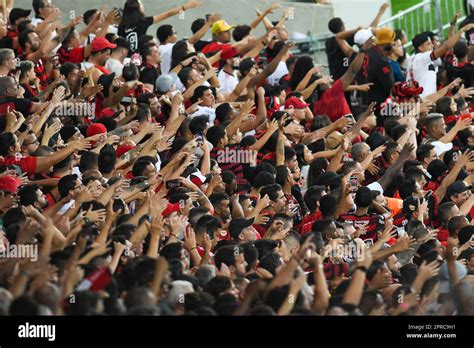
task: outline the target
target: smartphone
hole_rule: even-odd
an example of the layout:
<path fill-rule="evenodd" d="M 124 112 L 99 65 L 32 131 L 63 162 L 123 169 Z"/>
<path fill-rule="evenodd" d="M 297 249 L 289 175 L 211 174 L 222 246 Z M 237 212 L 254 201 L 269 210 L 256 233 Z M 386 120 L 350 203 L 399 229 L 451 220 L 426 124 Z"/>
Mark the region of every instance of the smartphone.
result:
<path fill-rule="evenodd" d="M 174 180 L 170 180 L 166 181 L 166 187 L 168 190 L 172 190 L 177 188 L 180 187 L 180 181 L 177 179 L 172 179 Z"/>
<path fill-rule="evenodd" d="M 198 132 L 197 141 L 199 145 L 202 145 L 203 143 L 203 134 L 202 132 Z"/>
<path fill-rule="evenodd" d="M 351 193 L 355 193 L 358 189 L 358 180 L 357 176 L 353 175 L 351 177 L 350 175 L 349 181 L 350 191 Z"/>

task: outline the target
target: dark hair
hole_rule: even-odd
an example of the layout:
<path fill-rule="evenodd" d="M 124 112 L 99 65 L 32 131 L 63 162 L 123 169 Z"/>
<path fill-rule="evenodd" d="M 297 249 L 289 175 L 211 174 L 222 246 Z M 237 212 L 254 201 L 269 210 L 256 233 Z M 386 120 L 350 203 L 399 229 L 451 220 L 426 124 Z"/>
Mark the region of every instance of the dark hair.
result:
<path fill-rule="evenodd" d="M 401 186 L 400 184 L 399 190 L 399 194 L 402 199 L 404 199 L 416 192 L 417 187 L 416 186 L 416 181 L 412 179 L 407 179 L 409 180 L 405 180 Z"/>
<path fill-rule="evenodd" d="M 437 100 L 436 105 L 436 110 L 444 116 L 452 116 L 453 112 L 452 113 L 451 106 L 452 98 L 448 96 L 445 96 Z"/>
<path fill-rule="evenodd" d="M 328 217 L 333 216 L 336 211 L 338 204 L 338 199 L 335 195 L 331 194 L 328 194 L 320 198 L 320 210 L 322 214 L 324 217 Z"/>
<path fill-rule="evenodd" d="M 277 192 L 282 190 L 282 188 L 280 185 L 276 184 L 271 184 L 273 185 L 268 185 L 261 188 L 260 193 L 262 197 L 266 195 L 270 198 L 271 201 L 276 202 L 278 198 L 278 194 Z"/>
<path fill-rule="evenodd" d="M 25 206 L 34 205 L 34 203 L 36 203 L 38 199 L 37 191 L 39 188 L 39 186 L 35 184 L 27 184 L 29 185 L 22 186 L 20 190 L 19 190 L 17 194 L 19 198 L 21 206 Z"/>
<path fill-rule="evenodd" d="M 216 192 L 209 196 L 209 199 L 211 203 L 214 207 L 220 206 L 221 205 L 223 201 L 231 199 L 230 198 L 226 193 L 222 192 Z"/>
<path fill-rule="evenodd" d="M 184 40 L 180 40 L 175 43 L 172 49 L 171 60 L 171 69 L 172 69 L 177 66 L 180 62 L 187 58 L 188 58 L 188 45 L 187 40 L 182 39 Z"/>
<path fill-rule="evenodd" d="M 269 239 L 262 239 L 254 241 L 254 245 L 256 248 L 258 252 L 258 260 L 260 260 L 268 254 L 274 251 L 278 246 L 278 241 Z"/>
<path fill-rule="evenodd" d="M 36 32 L 32 29 L 27 29 L 19 34 L 18 39 L 20 47 L 24 50 L 26 49 L 26 43 L 30 42 L 29 39 L 29 34 L 34 33 Z"/>
<path fill-rule="evenodd" d="M 219 248 L 215 254 L 214 261 L 215 261 L 215 265 L 219 270 L 221 267 L 222 263 L 224 263 L 228 266 L 235 266 L 235 257 L 240 254 L 243 254 L 243 250 L 240 246 L 236 245 L 232 246 L 233 245 L 228 245 L 230 246 L 226 246 Z"/>
<path fill-rule="evenodd" d="M 275 252 L 271 252 L 267 254 L 262 258 L 260 260 L 259 266 L 267 270 L 275 276 L 276 274 L 276 269 L 282 264 L 281 255 Z"/>
<path fill-rule="evenodd" d="M 216 119 L 221 123 L 223 123 L 229 120 L 233 109 L 230 103 L 222 103 L 215 109 Z"/>
<path fill-rule="evenodd" d="M 474 226 L 470 225 L 467 225 L 460 229 L 460 230 L 458 233 L 458 237 L 460 244 L 464 244 L 471 238 L 474 233 Z"/>
<path fill-rule="evenodd" d="M 308 188 L 304 196 L 304 201 L 307 207 L 311 213 L 315 212 L 316 211 L 318 202 L 322 199 L 322 194 L 325 190 L 324 186 L 315 185 Z"/>
<path fill-rule="evenodd" d="M 336 34 L 343 30 L 344 24 L 341 18 L 336 17 L 336 18 L 331 19 L 328 23 L 328 29 L 334 34 Z"/>
<path fill-rule="evenodd" d="M 3 156 L 8 156 L 10 147 L 15 146 L 16 142 L 14 135 L 10 132 L 0 133 L 0 155 Z"/>
<path fill-rule="evenodd" d="M 181 69 L 181 70 L 178 74 L 178 76 L 182 84 L 186 87 L 188 87 L 188 81 L 189 81 L 191 77 L 191 73 L 192 73 L 194 69 L 192 67 L 188 66 Z"/>
<path fill-rule="evenodd" d="M 416 154 L 417 160 L 423 162 L 425 158 L 429 157 L 430 152 L 434 149 L 434 145 L 430 144 L 421 144 L 417 149 Z"/>
<path fill-rule="evenodd" d="M 241 41 L 243 39 L 249 35 L 252 29 L 249 25 L 237 25 L 233 30 L 232 35 L 234 40 L 237 42 Z"/>
<path fill-rule="evenodd" d="M 217 276 L 213 278 L 206 284 L 205 291 L 210 294 L 215 298 L 219 297 L 220 294 L 225 291 L 231 288 L 232 284 L 231 280 L 227 277 L 223 276 Z"/>
<path fill-rule="evenodd" d="M 173 26 L 168 24 L 164 24 L 166 25 L 161 25 L 157 30 L 156 35 L 161 44 L 163 44 L 167 39 L 169 37 L 173 35 Z"/>
<path fill-rule="evenodd" d="M 206 137 L 207 139 L 214 147 L 218 145 L 218 144 L 225 136 L 225 129 L 222 125 L 218 125 L 216 126 L 211 127 L 207 130 Z"/>
<path fill-rule="evenodd" d="M 194 35 L 197 31 L 198 31 L 205 25 L 206 21 L 204 18 L 199 18 L 195 20 L 194 20 L 191 25 L 191 30 Z"/>
<path fill-rule="evenodd" d="M 21 22 L 18 25 L 18 32 L 20 33 L 26 30 L 27 30 L 29 24 L 33 23 L 32 22 L 31 20 L 25 20 Z M 72 33 L 72 30 L 71 31 Z"/>
<path fill-rule="evenodd" d="M 313 58 L 307 55 L 306 55 L 299 57 L 295 64 L 294 70 L 289 82 L 290 87 L 292 90 L 296 90 L 297 85 L 298 85 L 308 72 L 310 70 L 314 67 L 314 63 Z"/>
<path fill-rule="evenodd" d="M 81 173 L 83 173 L 88 170 L 97 168 L 98 164 L 99 156 L 97 153 L 90 151 L 85 151 L 81 156 L 79 164 L 79 169 Z"/>
<path fill-rule="evenodd" d="M 253 242 L 248 242 L 240 245 L 240 246 L 243 251 L 245 260 L 247 263 L 246 271 L 248 272 L 252 270 L 255 266 L 258 259 L 258 250 L 255 246 Z"/>
<path fill-rule="evenodd" d="M 73 174 L 71 175 L 67 175 L 61 178 L 58 183 L 58 189 L 61 199 L 68 195 L 70 191 L 75 189 L 78 178 L 77 175 Z"/>
<path fill-rule="evenodd" d="M 454 202 L 450 201 L 449 202 L 445 202 L 439 205 L 438 208 L 438 215 L 439 219 L 443 225 L 447 224 L 448 222 L 451 209 L 456 205 Z"/>
<path fill-rule="evenodd" d="M 75 70 L 79 70 L 81 68 L 75 64 L 70 62 L 66 62 L 62 64 L 60 70 L 60 74 L 66 77 Z"/>
<path fill-rule="evenodd" d="M 127 28 L 133 27 L 139 23 L 144 21 L 145 16 L 140 10 L 140 5 L 138 0 L 127 0 L 124 6 L 122 18 L 121 17 L 120 27 Z"/>
<path fill-rule="evenodd" d="M 133 64 L 128 64 L 123 67 L 122 76 L 123 78 L 126 82 L 136 80 L 139 78 L 139 71 L 137 65 Z"/>
<path fill-rule="evenodd" d="M 101 150 L 99 155 L 98 158 L 98 167 L 99 171 L 103 174 L 108 174 L 112 172 L 115 168 L 116 161 L 117 161 L 115 149 L 110 145 L 105 145 Z"/>

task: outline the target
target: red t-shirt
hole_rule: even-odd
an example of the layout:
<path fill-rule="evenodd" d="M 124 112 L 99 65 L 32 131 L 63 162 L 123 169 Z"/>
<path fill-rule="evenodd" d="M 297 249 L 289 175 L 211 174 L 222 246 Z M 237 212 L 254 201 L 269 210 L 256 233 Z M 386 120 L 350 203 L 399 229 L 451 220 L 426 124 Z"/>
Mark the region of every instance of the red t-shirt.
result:
<path fill-rule="evenodd" d="M 0 160 L 0 164 L 7 166 L 10 165 L 16 165 L 21 167 L 22 171 L 27 173 L 30 174 L 34 174 L 36 170 L 37 161 L 37 157 L 31 156 L 5 156 L 1 162 Z"/>
<path fill-rule="evenodd" d="M 67 48 L 63 46 L 62 45 L 58 51 L 59 60 L 61 64 L 65 64 L 63 63 L 68 62 L 79 64 L 84 61 L 84 49 L 83 47 L 71 48 Z"/>
<path fill-rule="evenodd" d="M 346 99 L 344 89 L 341 81 L 339 78 L 332 87 L 324 92 L 319 100 L 315 102 L 313 109 L 314 116 L 321 115 L 326 115 L 332 120 L 330 121 L 335 121 L 343 116 L 348 114 L 352 114 Z"/>

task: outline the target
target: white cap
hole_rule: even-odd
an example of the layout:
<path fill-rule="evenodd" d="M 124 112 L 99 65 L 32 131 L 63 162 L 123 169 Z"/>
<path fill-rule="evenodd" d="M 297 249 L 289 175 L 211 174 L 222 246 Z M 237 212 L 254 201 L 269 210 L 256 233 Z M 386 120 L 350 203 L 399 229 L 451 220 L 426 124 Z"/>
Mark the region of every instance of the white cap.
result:
<path fill-rule="evenodd" d="M 435 141 L 431 143 L 435 148 L 434 148 L 436 152 L 437 156 L 441 156 L 444 153 L 452 149 L 453 148 L 453 144 L 451 142 L 449 143 L 444 143 L 440 141 Z"/>
<path fill-rule="evenodd" d="M 372 31 L 371 28 L 367 28 L 369 29 L 362 29 L 358 31 L 357 32 L 354 37 L 354 40 L 355 44 L 359 45 L 363 45 L 368 40 L 372 37 L 374 36 Z"/>

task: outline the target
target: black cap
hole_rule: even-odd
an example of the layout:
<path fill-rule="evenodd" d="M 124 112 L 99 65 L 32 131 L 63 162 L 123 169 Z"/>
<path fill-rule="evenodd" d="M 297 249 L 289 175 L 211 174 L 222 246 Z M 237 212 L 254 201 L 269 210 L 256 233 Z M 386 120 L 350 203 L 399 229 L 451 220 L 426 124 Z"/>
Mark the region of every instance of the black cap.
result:
<path fill-rule="evenodd" d="M 243 229 L 253 225 L 254 221 L 254 218 L 249 219 L 245 219 L 240 218 L 236 219 L 233 219 L 230 221 L 228 229 L 230 234 L 232 238 L 238 240 L 239 236 Z"/>
<path fill-rule="evenodd" d="M 101 84 L 103 87 L 102 94 L 107 98 L 109 95 L 109 91 L 111 84 L 112 86 L 113 81 L 115 78 L 115 73 L 112 73 L 108 75 L 104 74 L 102 74 L 99 78 L 97 82 L 97 84 Z"/>
<path fill-rule="evenodd" d="M 472 186 L 466 186 L 464 182 L 460 181 L 457 181 L 449 185 L 446 191 L 446 196 L 448 197 L 462 193 L 470 189 L 471 189 Z"/>
<path fill-rule="evenodd" d="M 12 25 L 14 25 L 17 19 L 30 16 L 31 10 L 24 9 L 18 8 L 13 8 L 10 12 L 9 16 L 9 20 Z"/>
<path fill-rule="evenodd" d="M 419 46 L 420 46 L 430 39 L 430 36 L 426 33 L 422 33 L 417 35 L 412 39 L 412 44 L 415 50 L 417 50 Z"/>
<path fill-rule="evenodd" d="M 420 201 L 417 197 L 411 196 L 407 197 L 403 200 L 403 211 L 404 215 L 408 218 L 411 218 L 412 214 L 417 210 L 420 203 Z"/>

